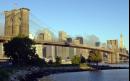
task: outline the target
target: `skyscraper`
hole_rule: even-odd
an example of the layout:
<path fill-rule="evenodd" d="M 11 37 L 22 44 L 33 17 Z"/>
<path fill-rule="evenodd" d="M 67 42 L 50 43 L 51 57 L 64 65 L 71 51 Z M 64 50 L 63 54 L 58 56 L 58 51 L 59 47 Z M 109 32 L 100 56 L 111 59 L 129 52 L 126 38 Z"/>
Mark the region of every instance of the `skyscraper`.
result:
<path fill-rule="evenodd" d="M 80 44 L 83 44 L 83 37 L 76 37 L 76 39 L 80 41 Z"/>
<path fill-rule="evenodd" d="M 122 50 L 123 46 L 123 36 L 121 32 L 120 39 L 120 47 Z"/>
<path fill-rule="evenodd" d="M 63 31 L 60 31 L 59 34 L 59 41 L 61 42 L 65 42 L 67 39 L 67 33 Z"/>

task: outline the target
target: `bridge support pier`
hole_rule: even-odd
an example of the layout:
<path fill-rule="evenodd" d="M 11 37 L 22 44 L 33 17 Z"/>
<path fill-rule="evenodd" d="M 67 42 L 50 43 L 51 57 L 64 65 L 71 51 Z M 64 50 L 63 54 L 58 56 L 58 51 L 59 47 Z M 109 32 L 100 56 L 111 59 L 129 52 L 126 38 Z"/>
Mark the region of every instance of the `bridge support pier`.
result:
<path fill-rule="evenodd" d="M 104 52 L 100 52 L 102 60 L 101 64 L 102 63 L 104 63 Z"/>
<path fill-rule="evenodd" d="M 1 41 L 0 44 L 0 58 L 3 58 L 4 51 L 3 47 L 3 43 Z"/>
<path fill-rule="evenodd" d="M 112 61 L 112 53 L 109 53 L 108 56 L 108 63 L 110 63 L 111 65 Z"/>

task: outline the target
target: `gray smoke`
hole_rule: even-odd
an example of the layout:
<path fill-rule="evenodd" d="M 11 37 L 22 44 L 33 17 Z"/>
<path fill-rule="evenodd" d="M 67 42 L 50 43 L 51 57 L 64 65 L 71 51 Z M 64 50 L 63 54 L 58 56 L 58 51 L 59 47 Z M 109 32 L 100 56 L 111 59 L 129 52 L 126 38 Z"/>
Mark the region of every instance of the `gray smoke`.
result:
<path fill-rule="evenodd" d="M 85 38 L 85 42 L 86 44 L 92 46 L 96 46 L 94 45 L 98 42 L 100 42 L 99 37 L 98 37 L 95 35 L 87 35 Z"/>

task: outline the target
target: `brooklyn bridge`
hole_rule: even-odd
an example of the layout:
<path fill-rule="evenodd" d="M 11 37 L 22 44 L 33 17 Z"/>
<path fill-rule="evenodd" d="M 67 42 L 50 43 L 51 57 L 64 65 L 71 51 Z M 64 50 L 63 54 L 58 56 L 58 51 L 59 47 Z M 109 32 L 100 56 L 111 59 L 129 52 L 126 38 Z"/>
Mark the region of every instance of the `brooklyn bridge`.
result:
<path fill-rule="evenodd" d="M 60 32 L 59 33 L 59 38 L 57 39 L 56 40 L 52 33 L 45 29 L 44 32 L 39 32 L 32 38 L 30 34 L 29 33 L 31 28 L 35 30 L 37 30 L 34 28 L 38 28 L 41 29 L 41 27 L 35 20 L 31 20 L 30 17 L 31 14 L 31 18 L 35 18 L 32 14 L 28 8 L 21 8 L 19 9 L 15 9 L 8 11 L 4 11 L 4 23 L 2 23 L 4 26 L 4 34 L 0 36 L 0 59 L 6 59 L 8 58 L 4 57 L 3 44 L 7 42 L 12 39 L 12 38 L 20 35 L 23 36 L 27 36 L 31 38 L 35 41 L 35 45 L 34 46 L 36 47 L 36 51 L 40 58 L 51 59 L 54 61 L 56 56 L 61 56 L 63 61 L 64 59 L 66 62 L 66 59 L 70 58 L 74 55 L 79 54 L 83 54 L 84 57 L 87 58 L 89 54 L 89 51 L 93 50 L 97 50 L 100 51 L 102 56 L 103 62 L 108 63 L 116 63 L 127 62 L 129 61 L 129 57 L 128 50 L 125 50 L 127 49 L 123 47 L 123 43 L 122 34 L 121 37 L 120 42 L 120 46 L 118 46 L 118 40 L 107 40 L 107 45 L 103 47 L 99 46 L 93 46 L 86 44 L 83 43 L 83 39 L 82 37 L 78 37 L 75 39 L 70 38 L 72 37 L 67 37 L 66 33 L 62 31 Z M 36 27 L 32 28 L 31 23 L 32 23 L 36 25 Z M 30 21 L 31 21 L 33 22 L 30 23 Z M 49 30 L 49 27 L 48 28 Z"/>

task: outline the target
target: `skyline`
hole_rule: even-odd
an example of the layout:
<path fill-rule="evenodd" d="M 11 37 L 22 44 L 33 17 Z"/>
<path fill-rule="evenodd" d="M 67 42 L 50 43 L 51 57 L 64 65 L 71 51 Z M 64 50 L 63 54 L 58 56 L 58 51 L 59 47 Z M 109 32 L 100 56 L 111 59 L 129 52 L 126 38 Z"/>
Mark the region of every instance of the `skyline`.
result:
<path fill-rule="evenodd" d="M 56 31 L 64 30 L 66 32 L 71 36 L 79 35 L 84 36 L 89 35 L 93 35 L 93 34 L 100 38 L 101 43 L 102 42 L 106 42 L 106 40 L 111 39 L 118 39 L 119 41 L 120 34 L 123 33 L 126 48 L 129 49 L 129 25 L 128 21 L 129 17 L 128 7 L 128 0 L 97 0 L 99 1 L 94 0 L 90 1 L 91 0 L 70 0 L 72 1 L 66 0 L 61 0 L 63 1 L 57 0 L 53 1 L 49 0 L 48 1 L 42 0 L 36 0 L 38 1 L 32 0 L 28 1 L 22 0 L 9 0 L 11 1 L 6 0 L 2 0 L 0 3 L 0 11 L 9 10 L 13 9 L 14 8 L 12 5 L 13 3 L 17 3 L 16 7 L 18 8 L 25 7 L 29 8 L 31 13 L 35 14 L 36 17 L 42 22 L 43 26 L 48 26 L 55 30 Z M 31 29 L 32 31 L 34 30 L 32 29 Z"/>

